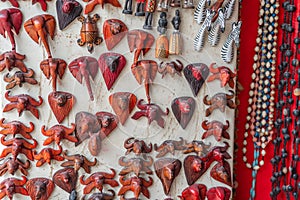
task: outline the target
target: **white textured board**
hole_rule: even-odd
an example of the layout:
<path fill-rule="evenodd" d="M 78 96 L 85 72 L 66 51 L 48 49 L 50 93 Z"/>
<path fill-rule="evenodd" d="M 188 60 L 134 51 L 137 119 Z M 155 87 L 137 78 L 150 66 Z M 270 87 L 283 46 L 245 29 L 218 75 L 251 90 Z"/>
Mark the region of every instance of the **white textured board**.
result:
<path fill-rule="evenodd" d="M 205 115 L 206 107 L 203 102 L 204 95 L 211 96 L 219 92 L 228 92 L 229 87 L 221 88 L 218 80 L 209 83 L 205 82 L 196 99 L 196 110 L 188 126 L 183 130 L 176 120 L 172 112 L 165 118 L 167 124 L 163 130 L 154 122 L 149 126 L 146 117 L 136 121 L 129 118 L 123 127 L 121 123 L 102 143 L 102 150 L 97 158 L 98 162 L 96 166 L 92 167 L 92 172 L 103 171 L 110 172 L 109 168 L 114 168 L 119 172 L 121 168 L 118 164 L 118 158 L 124 155 L 123 142 L 129 137 L 135 137 L 159 145 L 165 140 L 170 139 L 178 140 L 181 136 L 189 142 L 195 139 L 200 140 L 203 133 L 201 126 L 202 121 L 220 120 L 224 122 L 229 119 L 230 125 L 228 130 L 231 139 L 226 141 L 230 144 L 229 153 L 233 155 L 234 110 L 227 107 L 225 114 L 216 109 L 207 119 Z M 6 84 L 2 77 L 9 71 L 5 70 L 1 74 L 0 86 L 1 103 L 0 115 L 8 121 L 18 120 L 28 125 L 30 121 L 36 125 L 32 135 L 39 143 L 36 149 L 38 152 L 43 148 L 42 143 L 46 138 L 41 133 L 40 128 L 44 125 L 48 128 L 58 123 L 48 104 L 47 96 L 52 90 L 51 84 L 42 73 L 39 66 L 40 62 L 48 57 L 43 46 L 37 44 L 30 38 L 22 27 L 18 36 L 16 36 L 17 52 L 26 55 L 25 63 L 27 67 L 34 69 L 36 74 L 35 78 L 40 83 L 36 86 L 24 84 L 22 88 L 16 87 L 12 90 L 11 95 L 28 94 L 37 99 L 39 95 L 44 99 L 44 103 L 38 107 L 41 119 L 37 120 L 30 112 L 25 111 L 20 118 L 16 110 L 2 113 L 3 108 L 8 102 L 4 97 Z M 133 53 L 129 53 L 126 36 L 112 51 L 123 54 L 127 60 L 127 64 L 110 91 L 107 91 L 100 69 L 92 85 L 92 89 L 95 97 L 95 101 L 90 101 L 85 83 L 81 85 L 71 74 L 67 68 L 62 80 L 58 79 L 57 90 L 72 93 L 76 98 L 75 104 L 69 115 L 61 124 L 70 127 L 70 124 L 75 122 L 75 116 L 77 112 L 86 111 L 94 114 L 100 111 L 114 112 L 108 102 L 109 95 L 116 92 L 132 92 L 140 99 L 146 99 L 144 86 L 137 83 L 130 69 L 133 59 Z M 205 40 L 204 49 L 200 52 L 194 52 L 193 47 L 193 40 L 200 26 L 193 20 L 194 10 L 181 9 L 181 25 L 180 30 L 184 39 L 183 55 L 179 56 L 170 55 L 168 61 L 179 59 L 186 65 L 192 63 L 203 63 L 208 66 L 215 61 L 218 66 L 226 65 L 234 71 L 236 63 L 236 51 L 232 64 L 227 64 L 222 61 L 220 54 L 221 47 L 231 29 L 232 22 L 237 21 L 238 11 L 237 4 L 233 16 L 226 23 L 226 30 L 221 36 L 221 40 L 218 46 L 212 47 Z M 98 60 L 99 56 L 107 51 L 104 41 L 100 46 L 94 46 L 95 51 L 91 54 L 87 51 L 86 46 L 82 47 L 78 46 L 76 41 L 79 37 L 81 23 L 76 20 L 61 32 L 58 28 L 58 21 L 54 40 L 48 39 L 53 57 L 63 59 L 68 63 L 81 56 L 93 56 Z M 167 106 L 171 112 L 171 101 L 177 97 L 186 96 L 194 97 L 185 77 L 166 75 L 163 80 L 158 72 L 150 91 L 152 101 L 160 106 L 164 111 Z M 113 18 L 120 19 L 128 26 L 129 30 L 136 29 L 142 29 L 144 22 L 144 17 L 136 17 L 132 15 L 124 15 L 121 8 L 116 8 L 107 3 L 103 10 L 99 4 L 91 14 L 98 13 L 101 17 L 97 24 L 102 36 L 102 25 L 105 20 Z M 47 12 L 42 11 L 39 4 L 31 5 L 31 1 L 18 1 L 23 14 L 23 22 L 32 17 L 41 14 L 51 14 L 57 19 L 54 0 L 47 2 L 48 8 Z M 46 162 L 42 167 L 37 167 L 33 161 L 27 178 L 43 177 L 52 179 L 53 174 L 60 168 L 60 162 L 52 161 L 50 167 Z M 63 140 L 62 147 L 68 150 L 69 154 L 80 153 L 92 160 L 93 156 L 89 152 L 87 146 L 87 140 L 75 148 L 73 143 Z M 170 196 L 176 199 L 187 186 L 183 168 L 182 168 L 179 175 L 175 180 L 171 189 Z M 149 188 L 151 199 L 161 199 L 165 197 L 160 181 L 153 172 L 154 185 Z M 219 186 L 229 187 L 210 178 L 209 172 L 215 163 L 211 167 L 197 182 L 204 184 L 209 188 Z M 69 194 L 56 186 L 50 199 L 61 200 L 67 200 Z M 11 46 L 9 40 L 0 36 L 0 53 L 10 50 Z M 168 29 L 167 33 L 169 37 L 173 30 L 171 23 L 172 18 L 175 14 L 175 8 L 170 8 L 168 14 Z M 160 13 L 155 13 L 153 23 L 153 31 L 148 31 L 157 38 L 158 34 L 156 28 Z M 223 144 L 224 139 L 219 143 L 211 136 L 203 141 L 214 146 Z M 152 48 L 143 59 L 152 59 L 160 63 L 158 59 L 154 58 L 154 44 Z M 80 199 L 82 195 L 83 187 L 78 180 L 77 191 Z M 9 2 L 0 2 L 0 9 L 12 7 Z M 180 152 L 176 152 L 175 157 L 183 161 L 186 156 Z M 13 199 L 29 199 L 31 198 L 16 194 Z M 0 178 L 1 182 L 12 175 L 6 174 Z M 81 168 L 79 175 L 89 176 Z M 21 173 L 17 172 L 14 176 L 21 178 Z M 58 149 L 53 142 L 50 147 Z M 154 159 L 156 154 L 154 150 L 151 154 Z M 132 193 L 128 191 L 128 197 L 132 197 Z M 233 159 L 228 160 L 232 167 Z M 113 189 L 118 193 L 119 187 Z M 87 4 L 80 1 L 83 7 Z M 133 10 L 135 10 L 135 4 L 133 0 Z M 135 108 L 131 115 L 139 109 Z M 122 5 L 126 2 L 119 0 Z M 0 149 L 5 148 L 1 144 Z M 140 199 L 146 199 L 142 195 Z M 24 160 L 23 154 L 20 158 Z M 196 7 L 198 2 L 194 2 Z"/>

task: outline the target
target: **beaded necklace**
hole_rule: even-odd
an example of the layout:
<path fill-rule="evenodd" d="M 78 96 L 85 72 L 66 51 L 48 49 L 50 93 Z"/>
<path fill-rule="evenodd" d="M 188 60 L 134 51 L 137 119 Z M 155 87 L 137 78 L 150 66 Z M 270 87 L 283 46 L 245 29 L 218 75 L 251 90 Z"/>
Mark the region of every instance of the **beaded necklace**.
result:
<path fill-rule="evenodd" d="M 276 137 L 273 142 L 274 146 L 274 156 L 271 160 L 273 168 L 273 173 L 271 178 L 272 188 L 270 195 L 272 199 L 277 199 L 279 194 L 283 194 L 286 199 L 299 199 L 299 192 L 300 188 L 299 175 L 296 170 L 299 170 L 299 149 L 300 139 L 299 135 L 300 119 L 300 112 L 299 110 L 300 102 L 299 98 L 300 94 L 300 80 L 299 57 L 299 53 L 300 35 L 299 31 L 300 27 L 300 15 L 297 19 L 298 23 L 298 28 L 296 33 L 292 23 L 295 16 L 296 7 L 293 0 L 287 0 L 282 5 L 284 9 L 284 21 L 281 27 L 283 31 L 280 49 L 280 63 L 278 67 L 279 73 L 278 93 L 276 107 L 275 135 Z M 293 35 L 296 38 L 293 40 Z"/>
<path fill-rule="evenodd" d="M 277 31 L 278 22 L 277 24 L 278 16 L 279 0 L 261 0 L 260 5 L 258 26 L 258 34 L 257 34 L 255 51 L 252 78 L 252 83 L 250 84 L 249 99 L 248 101 L 249 105 L 247 110 L 248 114 L 246 120 L 243 147 L 243 160 L 248 168 L 252 170 L 252 186 L 250 190 L 250 200 L 255 199 L 256 174 L 260 167 L 264 165 L 264 158 L 266 154 L 265 148 L 272 138 L 273 130 L 275 83 L 275 72 L 276 68 L 275 63 L 277 42 L 276 44 L 278 29 Z M 247 145 L 249 145 L 253 143 L 253 161 L 249 162 L 250 159 L 247 156 Z M 248 142 L 247 140 L 252 135 L 252 140 Z"/>

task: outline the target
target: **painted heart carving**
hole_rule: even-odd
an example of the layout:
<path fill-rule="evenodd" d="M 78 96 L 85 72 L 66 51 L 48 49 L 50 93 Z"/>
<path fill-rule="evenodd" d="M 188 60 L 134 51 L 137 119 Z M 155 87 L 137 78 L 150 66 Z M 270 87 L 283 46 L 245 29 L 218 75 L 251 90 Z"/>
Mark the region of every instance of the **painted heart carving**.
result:
<path fill-rule="evenodd" d="M 232 186 L 231 179 L 231 173 L 230 166 L 228 162 L 224 160 L 222 163 L 219 163 L 215 165 L 212 169 L 210 173 L 211 177 L 218 181 L 219 181 L 230 186 Z"/>
<path fill-rule="evenodd" d="M 209 166 L 207 167 L 205 163 L 203 162 L 199 156 L 192 155 L 188 155 L 184 160 L 184 170 L 186 178 L 188 185 L 192 185 L 193 184 L 205 173 Z"/>
<path fill-rule="evenodd" d="M 107 19 L 103 24 L 103 31 L 105 43 L 108 50 L 110 50 L 112 49 L 124 38 L 128 31 L 128 29 L 124 22 L 118 19 Z"/>
<path fill-rule="evenodd" d="M 75 102 L 75 97 L 71 94 L 66 92 L 58 91 L 54 91 L 56 92 L 51 92 L 48 96 L 48 102 L 51 108 L 51 109 L 55 116 L 58 122 L 60 123 L 64 120 L 66 116 L 68 116 Z"/>
<path fill-rule="evenodd" d="M 137 97 L 133 94 L 128 92 L 118 92 L 109 96 L 109 102 L 122 125 L 125 123 L 135 106 L 137 101 Z"/>
<path fill-rule="evenodd" d="M 178 97 L 173 100 L 171 105 L 172 111 L 175 117 L 183 129 L 185 129 L 192 117 L 195 109 L 195 100 L 191 97 Z"/>
<path fill-rule="evenodd" d="M 98 63 L 104 79 L 108 90 L 110 90 L 114 83 L 125 66 L 126 64 L 126 60 L 124 56 L 120 54 L 111 52 L 109 53 L 105 53 L 100 56 L 98 60 Z"/>
<path fill-rule="evenodd" d="M 66 27 L 80 15 L 83 9 L 81 5 L 81 4 L 74 0 L 57 0 L 56 3 L 56 10 L 59 23 L 59 29 L 62 30 Z"/>
<path fill-rule="evenodd" d="M 194 96 L 196 97 L 198 93 L 205 81 L 209 74 L 209 70 L 208 66 L 202 63 L 194 63 L 186 66 L 183 71 L 184 73 L 184 75 L 190 86 Z"/>

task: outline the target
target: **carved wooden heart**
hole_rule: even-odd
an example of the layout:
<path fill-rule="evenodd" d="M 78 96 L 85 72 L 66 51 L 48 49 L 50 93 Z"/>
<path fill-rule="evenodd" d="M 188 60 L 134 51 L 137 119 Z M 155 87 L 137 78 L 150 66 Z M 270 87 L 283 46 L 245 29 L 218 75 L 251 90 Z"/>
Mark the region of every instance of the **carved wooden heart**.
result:
<path fill-rule="evenodd" d="M 194 96 L 196 97 L 198 93 L 205 81 L 209 74 L 209 69 L 206 64 L 200 63 L 194 63 L 186 66 L 183 71 L 184 73 L 184 75 L 190 86 L 192 90 Z"/>

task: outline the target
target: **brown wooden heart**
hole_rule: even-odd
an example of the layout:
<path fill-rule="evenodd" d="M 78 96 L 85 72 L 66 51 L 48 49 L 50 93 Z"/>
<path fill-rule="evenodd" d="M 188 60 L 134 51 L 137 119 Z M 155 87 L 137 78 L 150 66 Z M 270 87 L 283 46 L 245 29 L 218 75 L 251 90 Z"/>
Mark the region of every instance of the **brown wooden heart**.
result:
<path fill-rule="evenodd" d="M 231 173 L 230 166 L 228 162 L 224 160 L 221 164 L 221 162 L 215 165 L 212 169 L 210 173 L 211 177 L 218 181 L 219 181 L 230 186 L 232 186 L 231 177 Z"/>

